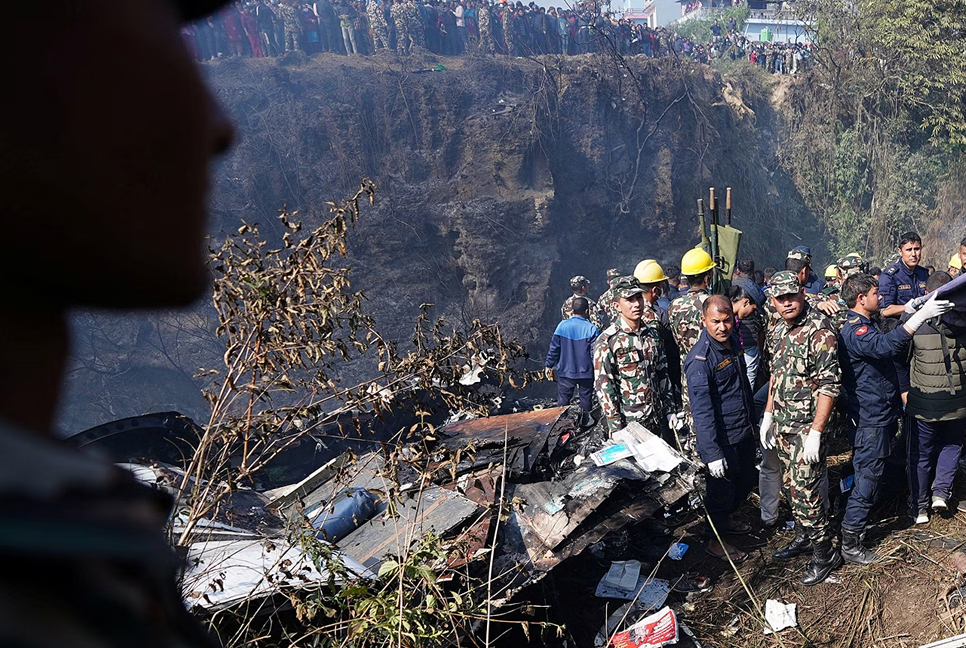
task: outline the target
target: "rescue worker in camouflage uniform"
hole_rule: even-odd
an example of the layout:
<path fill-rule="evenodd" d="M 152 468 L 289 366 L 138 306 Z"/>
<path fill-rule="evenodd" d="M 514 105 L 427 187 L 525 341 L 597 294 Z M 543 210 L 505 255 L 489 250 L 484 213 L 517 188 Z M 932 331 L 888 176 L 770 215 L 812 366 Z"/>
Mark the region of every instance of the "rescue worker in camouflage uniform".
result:
<path fill-rule="evenodd" d="M 283 45 L 284 51 L 289 52 L 295 51 L 300 48 L 302 31 L 301 26 L 301 20 L 298 12 L 292 0 L 286 0 L 278 7 L 278 14 L 282 21 L 284 32 Z"/>
<path fill-rule="evenodd" d="M 404 3 L 406 9 L 409 22 L 408 29 L 414 46 L 426 48 L 426 32 L 419 8 L 416 3 L 410 1 Z"/>
<path fill-rule="evenodd" d="M 839 259 L 836 263 L 841 273 L 842 281 L 853 275 L 867 272 L 867 265 L 859 253 L 851 253 Z"/>
<path fill-rule="evenodd" d="M 561 322 L 571 318 L 573 314 L 572 301 L 580 296 L 584 298 L 589 302 L 590 316 L 590 321 L 600 329 L 602 328 L 595 301 L 588 297 L 590 281 L 581 275 L 573 277 L 570 281 L 570 286 L 574 293 L 564 301 L 561 307 Z"/>
<path fill-rule="evenodd" d="M 683 256 L 681 264 L 681 274 L 687 278 L 689 287 L 688 292 L 674 300 L 671 304 L 668 312 L 671 331 L 674 341 L 677 346 L 679 359 L 687 357 L 703 330 L 702 317 L 702 305 L 709 295 L 708 290 L 714 267 L 713 259 L 702 249 L 697 247 L 690 250 Z M 691 428 L 691 424 L 686 377 L 679 373 L 681 377 L 681 396 L 683 415 L 681 425 Z"/>
<path fill-rule="evenodd" d="M 374 49 L 385 49 L 389 47 L 389 31 L 385 16 L 385 8 L 383 4 L 374 0 L 369 0 L 366 8 Z"/>
<path fill-rule="evenodd" d="M 799 259 L 805 262 L 809 269 L 805 280 L 802 284 L 806 293 L 816 295 L 820 293 L 825 284 L 823 280 L 816 275 L 812 268 L 812 258 L 809 246 L 797 246 L 788 252 L 786 259 Z"/>
<path fill-rule="evenodd" d="M 661 266 L 653 259 L 641 261 L 635 269 L 634 276 L 645 289 L 644 297 L 656 314 L 656 319 L 649 324 L 656 327 L 661 336 L 668 367 L 668 372 L 672 387 L 675 403 L 679 403 L 681 399 L 681 358 L 672 332 L 668 313 L 659 303 L 667 279 Z M 675 416 L 673 420 L 668 421 L 677 432 L 683 419 Z M 676 438 L 665 439 L 672 444 L 676 444 Z"/>
<path fill-rule="evenodd" d="M 491 19 L 491 12 L 488 2 L 483 2 L 478 6 L 477 15 L 477 22 L 479 34 L 479 41 L 478 46 L 480 51 L 487 54 L 493 54 L 496 50 L 490 23 Z"/>
<path fill-rule="evenodd" d="M 607 270 L 606 279 L 608 286 L 604 293 L 600 295 L 596 303 L 595 309 L 592 314 L 599 323 L 598 326 L 602 325 L 605 327 L 611 323 L 616 322 L 619 317 L 619 313 L 614 306 L 614 299 L 612 285 L 613 280 L 621 276 L 620 270 L 615 268 Z"/>
<path fill-rule="evenodd" d="M 396 2 L 390 6 L 390 17 L 394 25 L 397 36 L 397 49 L 400 53 L 409 54 L 412 50 L 414 43 L 409 27 L 409 21 L 408 10 L 405 2 Z"/>
<path fill-rule="evenodd" d="M 769 342 L 772 361 L 768 397 L 760 430 L 761 443 L 764 448 L 777 449 L 783 470 L 783 485 L 796 522 L 796 534 L 790 545 L 775 554 L 777 559 L 790 558 L 812 550 L 812 564 L 800 581 L 805 585 L 815 585 L 825 580 L 843 561 L 841 554 L 833 547 L 827 509 L 821 494 L 821 483 L 825 473 L 827 444 L 823 433 L 840 392 L 841 376 L 837 354 L 837 336 L 832 324 L 822 313 L 808 304 L 798 278 L 791 271 L 781 271 L 774 276 L 767 292 L 782 319 Z"/>
<path fill-rule="evenodd" d="M 513 17 L 513 9 L 508 2 L 502 5 L 501 12 L 501 18 L 506 50 L 508 56 L 515 56 L 515 51 Z"/>
<path fill-rule="evenodd" d="M 654 326 L 647 323 L 656 319 L 656 315 L 643 296 L 644 288 L 632 275 L 616 278 L 613 285 L 616 307 L 621 317 L 609 326 L 598 338 L 594 346 L 594 363 L 595 389 L 610 434 L 614 434 L 632 420 L 638 422 L 655 433 L 661 433 L 666 425 L 666 416 L 673 406 L 672 392 L 660 335 Z"/>

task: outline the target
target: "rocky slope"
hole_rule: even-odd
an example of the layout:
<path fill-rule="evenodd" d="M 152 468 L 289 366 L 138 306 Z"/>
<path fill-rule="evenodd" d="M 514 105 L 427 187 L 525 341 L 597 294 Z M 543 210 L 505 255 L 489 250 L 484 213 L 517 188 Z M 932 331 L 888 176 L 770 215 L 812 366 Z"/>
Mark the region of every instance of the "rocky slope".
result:
<path fill-rule="evenodd" d="M 780 125 L 763 87 L 734 78 L 725 79 L 707 67 L 670 60 L 624 60 L 594 55 L 536 60 L 496 58 L 349 58 L 323 54 L 311 59 L 291 56 L 281 60 L 227 60 L 207 66 L 209 79 L 238 124 L 240 143 L 218 171 L 213 203 L 212 235 L 235 230 L 242 219 L 274 227 L 276 210 L 286 204 L 310 224 L 325 216 L 325 202 L 350 196 L 363 176 L 378 185 L 377 200 L 350 235 L 354 285 L 364 289 L 379 327 L 392 337 L 407 340 L 419 303 L 430 302 L 455 325 L 475 318 L 502 323 L 506 331 L 526 342 L 537 359 L 543 354 L 573 274 L 590 277 L 594 296 L 604 290 L 604 271 L 613 266 L 629 273 L 643 257 L 674 264 L 697 239 L 696 201 L 710 186 L 734 188 L 735 226 L 746 231 L 743 249 L 764 264 L 779 264 L 789 246 L 819 240 L 816 225 L 776 161 Z M 217 366 L 220 356 L 203 304 L 196 313 L 120 320 L 101 315 L 79 317 L 77 361 L 70 374 L 70 399 L 61 419 L 64 429 L 77 429 L 113 418 L 172 406 L 203 419 L 204 405 L 190 376 L 199 366 Z"/>

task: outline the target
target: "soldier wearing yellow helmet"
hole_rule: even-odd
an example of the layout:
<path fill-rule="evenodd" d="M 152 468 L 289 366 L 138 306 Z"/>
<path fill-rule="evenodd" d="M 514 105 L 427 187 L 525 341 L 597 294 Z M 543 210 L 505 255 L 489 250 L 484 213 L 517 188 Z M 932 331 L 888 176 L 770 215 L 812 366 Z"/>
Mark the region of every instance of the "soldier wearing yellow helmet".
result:
<path fill-rule="evenodd" d="M 702 305 L 709 293 L 708 289 L 714 264 L 709 254 L 699 247 L 690 250 L 683 256 L 681 264 L 681 274 L 687 277 L 689 285 L 688 293 L 673 302 L 669 310 L 669 316 L 674 338 L 682 355 L 688 354 L 702 331 L 701 317 Z"/>
<path fill-rule="evenodd" d="M 688 292 L 671 303 L 669 311 L 670 326 L 674 341 L 678 349 L 679 357 L 686 357 L 697 341 L 703 329 L 702 316 L 702 305 L 709 295 L 708 288 L 711 281 L 714 263 L 709 254 L 698 246 L 685 253 L 681 263 L 681 274 L 687 277 L 689 285 Z M 685 415 L 684 419 L 686 424 L 691 424 L 686 381 L 682 374 L 681 392 L 682 404 Z"/>
<path fill-rule="evenodd" d="M 663 270 L 662 266 L 652 259 L 646 259 L 637 265 L 634 272 L 634 276 L 644 289 L 643 295 L 646 306 L 650 306 L 650 313 L 646 313 L 642 320 L 643 324 L 656 328 L 662 340 L 668 367 L 668 371 L 675 397 L 675 401 L 679 400 L 681 371 L 680 366 L 680 356 L 671 330 L 668 312 L 657 303 L 662 295 L 668 279 Z"/>
<path fill-rule="evenodd" d="M 962 261 L 959 253 L 954 253 L 950 259 L 947 272 L 951 277 L 955 277 L 959 276 L 962 272 Z"/>

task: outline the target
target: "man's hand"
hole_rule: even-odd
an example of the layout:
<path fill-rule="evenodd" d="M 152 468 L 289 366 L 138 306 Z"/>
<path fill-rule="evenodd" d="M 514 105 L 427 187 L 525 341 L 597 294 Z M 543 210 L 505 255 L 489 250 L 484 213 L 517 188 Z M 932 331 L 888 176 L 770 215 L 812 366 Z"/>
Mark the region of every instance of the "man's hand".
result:
<path fill-rule="evenodd" d="M 760 439 L 762 447 L 766 449 L 771 450 L 776 447 L 776 439 L 772 412 L 765 411 L 762 420 L 760 428 Z"/>
<path fill-rule="evenodd" d="M 835 315 L 841 311 L 839 304 L 831 300 L 828 300 L 817 303 L 817 307 L 820 311 L 829 316 Z"/>
<path fill-rule="evenodd" d="M 548 381 L 554 381 L 555 379 L 554 369 L 551 367 L 546 367 L 545 370 L 545 376 Z"/>
<path fill-rule="evenodd" d="M 668 425 L 671 430 L 677 432 L 681 431 L 685 425 L 685 416 L 684 412 L 673 413 L 668 414 Z"/>
<path fill-rule="evenodd" d="M 820 459 L 821 437 L 821 432 L 813 428 L 809 432 L 804 442 L 803 455 L 803 460 L 808 464 L 814 464 L 818 463 Z"/>
<path fill-rule="evenodd" d="M 725 457 L 716 461 L 711 462 L 708 466 L 709 471 L 712 476 L 719 479 L 723 478 L 728 467 Z"/>
<path fill-rule="evenodd" d="M 904 326 L 908 332 L 914 333 L 927 321 L 933 318 L 938 317 L 952 309 L 955 305 L 950 301 L 936 299 L 936 294 L 934 291 L 931 297 L 908 319 Z"/>

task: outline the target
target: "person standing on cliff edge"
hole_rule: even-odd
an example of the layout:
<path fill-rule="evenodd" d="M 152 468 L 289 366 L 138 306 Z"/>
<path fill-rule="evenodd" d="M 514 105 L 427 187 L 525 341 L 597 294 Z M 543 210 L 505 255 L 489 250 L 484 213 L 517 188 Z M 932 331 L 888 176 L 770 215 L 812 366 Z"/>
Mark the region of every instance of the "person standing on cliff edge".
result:
<path fill-rule="evenodd" d="M 185 609 L 175 581 L 179 562 L 161 533 L 171 504 L 162 492 L 140 485 L 128 472 L 56 442 L 53 426 L 68 348 L 67 312 L 73 308 L 149 309 L 183 307 L 201 297 L 208 285 L 202 256 L 210 163 L 231 144 L 232 128 L 202 80 L 179 35 L 179 23 L 199 18 L 226 3 L 209 0 L 100 0 L 96 2 L 53 0 L 42 4 L 29 3 L 14 13 L 7 38 L 17 51 L 32 50 L 38 32 L 49 38 L 44 47 L 8 68 L 7 76 L 20 98 L 0 105 L 0 152 L 3 228 L 8 245 L 0 263 L 8 281 L 0 327 L 5 346 L 0 374 L 0 548 L 8 566 L 0 574 L 0 645 L 35 647 L 193 647 L 215 645 Z M 37 223 L 43 223 L 43 242 L 37 240 Z"/>

